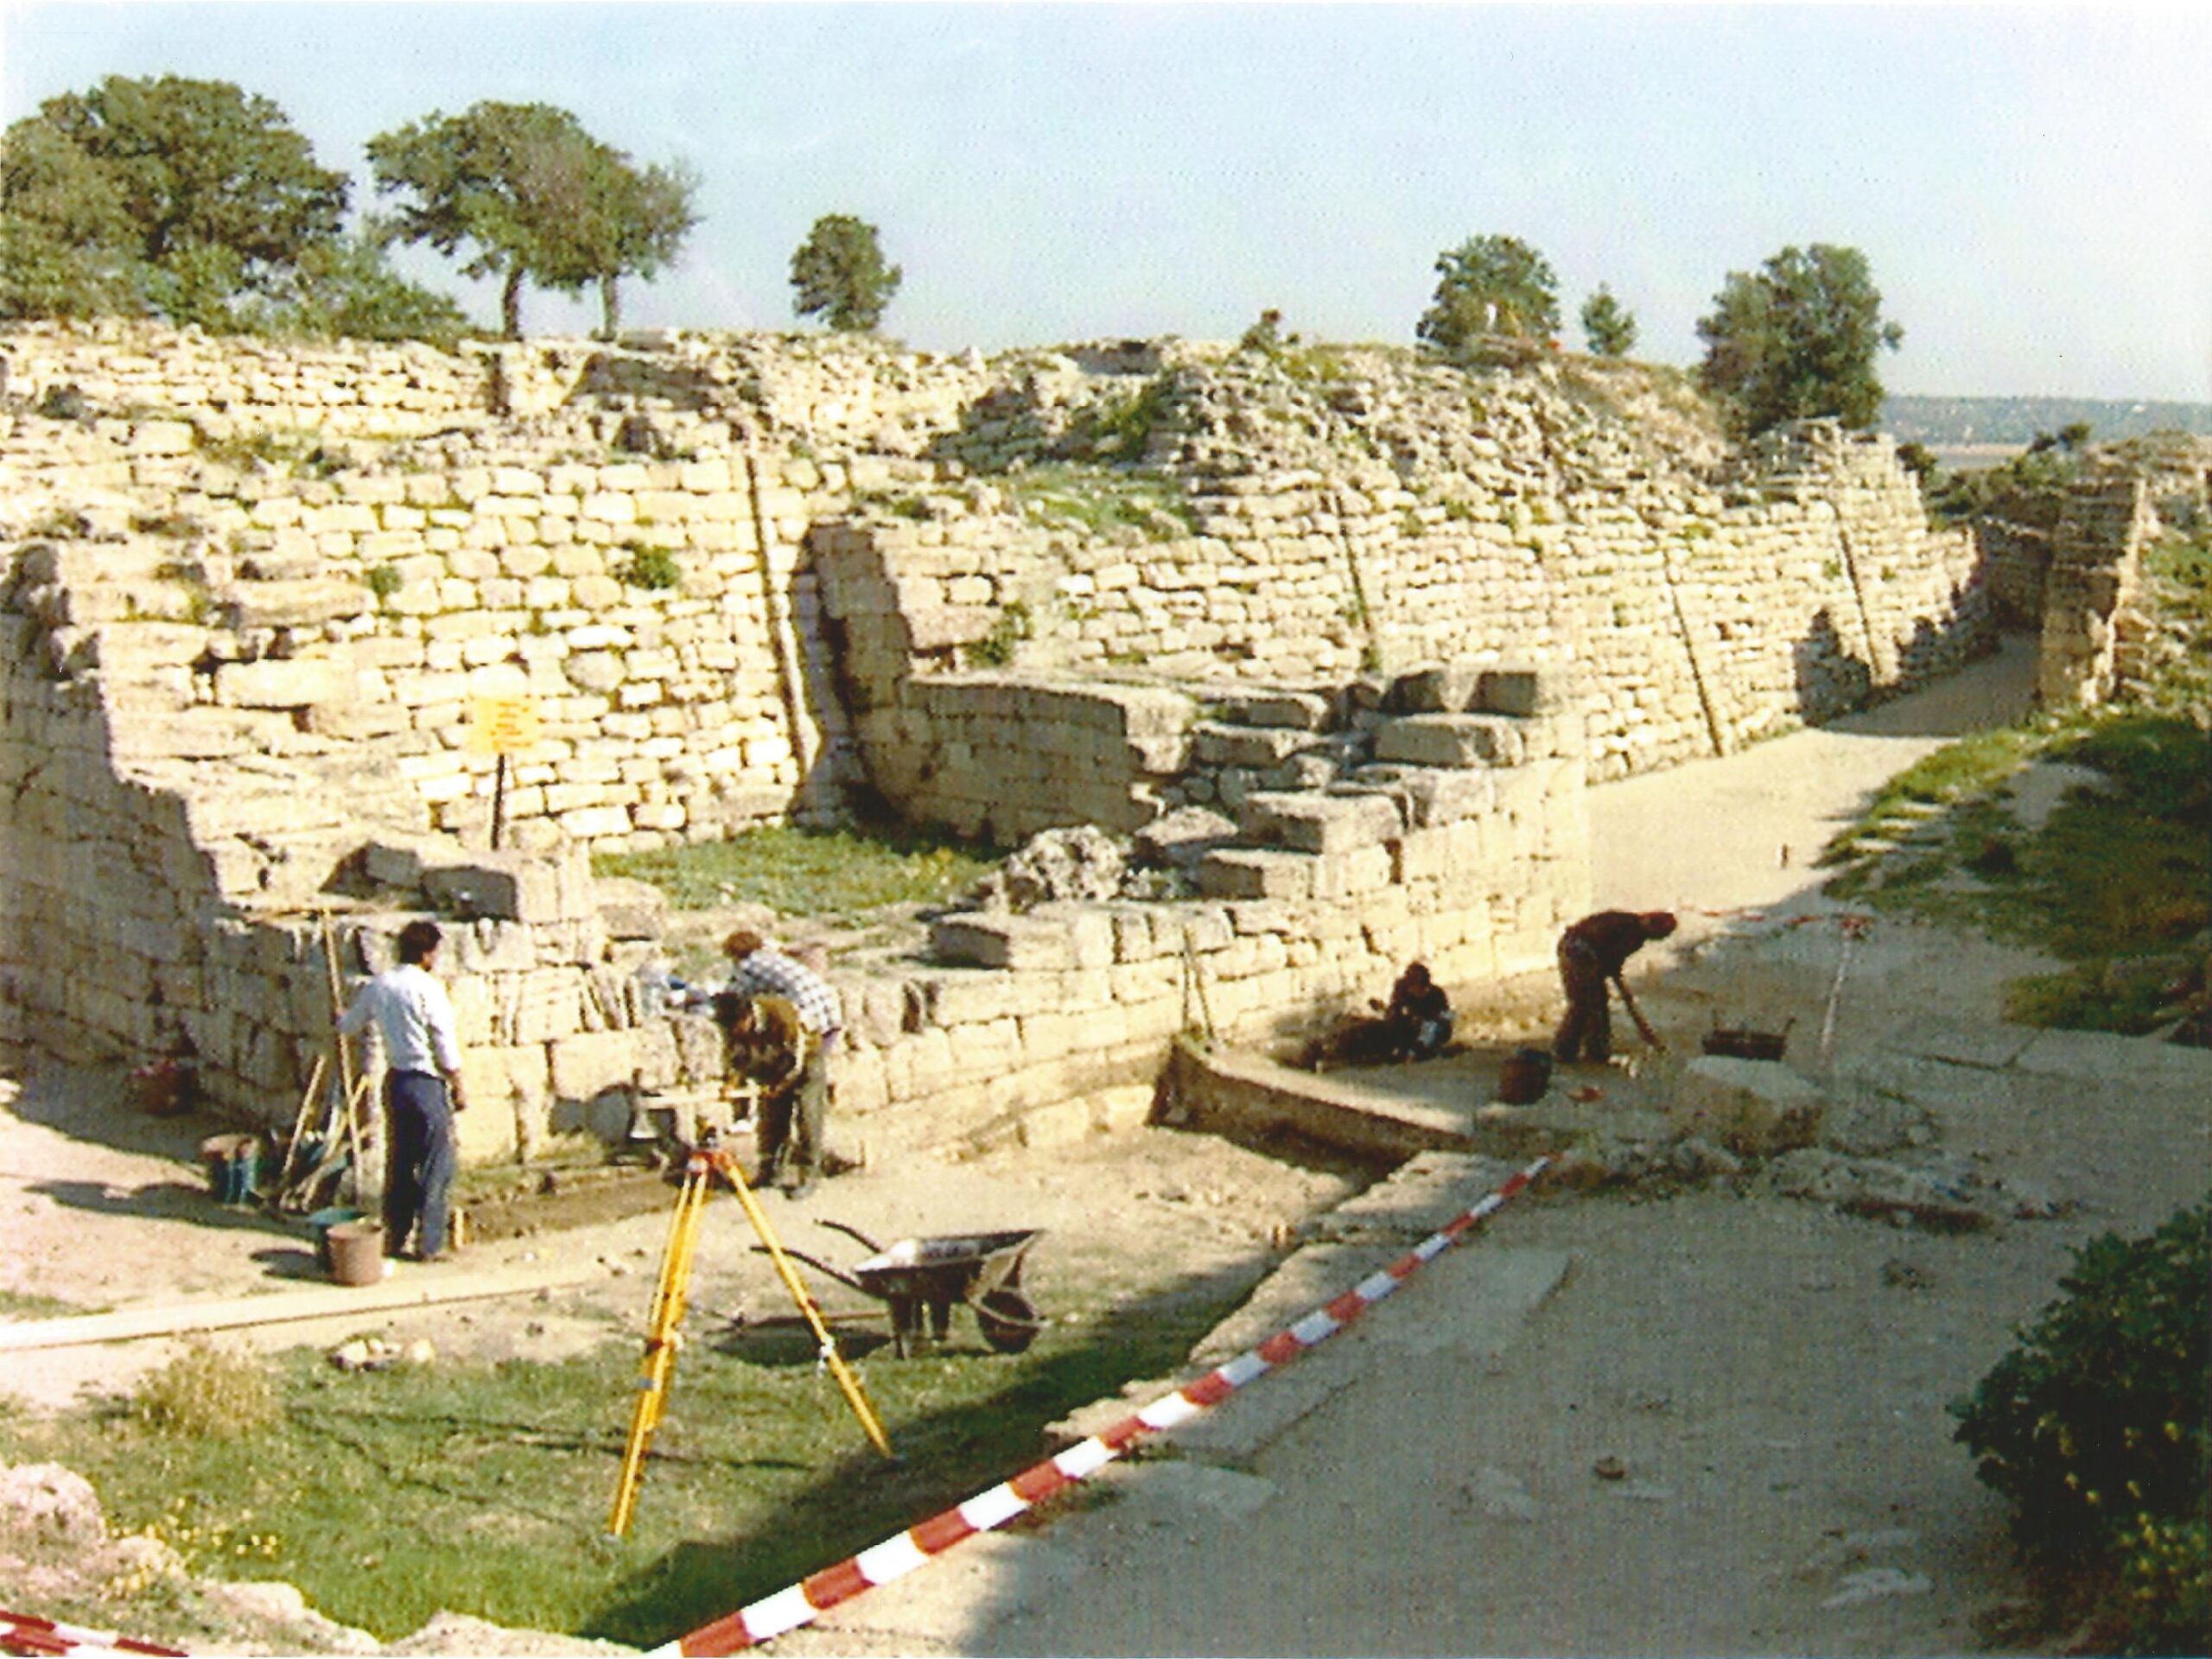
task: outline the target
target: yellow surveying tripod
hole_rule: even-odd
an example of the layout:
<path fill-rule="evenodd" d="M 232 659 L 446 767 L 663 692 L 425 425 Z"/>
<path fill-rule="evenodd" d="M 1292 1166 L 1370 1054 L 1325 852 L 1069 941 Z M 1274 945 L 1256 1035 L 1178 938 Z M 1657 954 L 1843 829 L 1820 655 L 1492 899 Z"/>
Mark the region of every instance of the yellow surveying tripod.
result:
<path fill-rule="evenodd" d="M 716 1175 L 726 1180 L 735 1193 L 798 1307 L 816 1335 L 821 1361 L 833 1376 L 872 1444 L 886 1459 L 896 1456 L 857 1378 L 839 1354 L 824 1316 L 798 1275 L 735 1159 L 709 1137 L 690 1153 L 660 1275 L 651 1308 L 639 1388 L 609 1524 L 610 1535 L 620 1538 L 628 1530 L 647 1448 L 663 1414 L 686 1312 L 689 1281 L 705 1202 Z"/>

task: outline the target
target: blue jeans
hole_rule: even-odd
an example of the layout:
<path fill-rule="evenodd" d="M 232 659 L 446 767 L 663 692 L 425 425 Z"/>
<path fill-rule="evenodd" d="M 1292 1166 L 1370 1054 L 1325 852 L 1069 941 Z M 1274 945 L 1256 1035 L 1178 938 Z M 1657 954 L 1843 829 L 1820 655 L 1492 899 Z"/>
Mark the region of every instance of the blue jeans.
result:
<path fill-rule="evenodd" d="M 457 1164 L 452 1109 L 445 1080 L 431 1073 L 393 1071 L 387 1073 L 384 1090 L 388 1129 L 387 1164 L 384 1198 L 386 1253 L 397 1255 L 419 1223 L 418 1254 L 425 1258 L 440 1255 L 446 1247 L 449 1194 Z"/>

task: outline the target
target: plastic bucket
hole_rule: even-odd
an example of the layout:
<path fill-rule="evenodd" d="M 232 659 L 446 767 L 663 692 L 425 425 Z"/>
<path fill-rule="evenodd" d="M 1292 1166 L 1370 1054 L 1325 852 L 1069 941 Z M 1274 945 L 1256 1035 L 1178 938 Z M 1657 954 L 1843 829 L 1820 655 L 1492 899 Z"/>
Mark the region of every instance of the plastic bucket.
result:
<path fill-rule="evenodd" d="M 384 1230 L 380 1223 L 366 1219 L 336 1223 L 327 1230 L 331 1276 L 338 1284 L 358 1287 L 379 1283 L 385 1275 Z"/>
<path fill-rule="evenodd" d="M 1502 1066 L 1497 1097 L 1504 1103 L 1514 1105 L 1531 1104 L 1541 1098 L 1549 1086 L 1553 1068 L 1553 1056 L 1540 1049 L 1522 1048 L 1508 1058 Z"/>
<path fill-rule="evenodd" d="M 207 1173 L 211 1192 L 219 1203 L 241 1205 L 253 1200 L 259 1169 L 259 1139 L 251 1134 L 231 1134 L 209 1137 L 200 1143 L 200 1153 Z"/>
<path fill-rule="evenodd" d="M 334 1269 L 328 1234 L 334 1227 L 362 1219 L 361 1211 L 348 1208 L 329 1208 L 313 1212 L 306 1219 L 314 1236 L 316 1259 L 319 1266 L 327 1274 Z"/>

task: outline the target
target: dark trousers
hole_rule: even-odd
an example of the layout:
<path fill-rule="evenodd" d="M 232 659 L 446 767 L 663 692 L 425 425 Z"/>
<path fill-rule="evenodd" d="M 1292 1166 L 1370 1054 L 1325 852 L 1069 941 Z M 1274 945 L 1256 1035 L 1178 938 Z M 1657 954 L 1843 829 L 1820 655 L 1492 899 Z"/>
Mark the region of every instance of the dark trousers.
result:
<path fill-rule="evenodd" d="M 1559 950 L 1559 965 L 1568 1007 L 1554 1039 L 1554 1053 L 1558 1061 L 1605 1060 L 1610 1055 L 1610 1015 L 1608 983 L 1604 967 L 1582 949 L 1563 943 Z"/>
<path fill-rule="evenodd" d="M 428 1258 L 440 1254 L 446 1249 L 449 1195 L 457 1162 L 451 1106 L 445 1081 L 434 1074 L 396 1071 L 387 1072 L 384 1090 L 388 1127 L 388 1149 L 384 1203 L 386 1253 L 399 1255 L 419 1222 L 418 1254 Z"/>
<path fill-rule="evenodd" d="M 758 1141 L 761 1180 L 792 1185 L 822 1173 L 823 1139 L 829 1094 L 828 1043 L 817 1043 L 794 1080 L 760 1100 Z"/>

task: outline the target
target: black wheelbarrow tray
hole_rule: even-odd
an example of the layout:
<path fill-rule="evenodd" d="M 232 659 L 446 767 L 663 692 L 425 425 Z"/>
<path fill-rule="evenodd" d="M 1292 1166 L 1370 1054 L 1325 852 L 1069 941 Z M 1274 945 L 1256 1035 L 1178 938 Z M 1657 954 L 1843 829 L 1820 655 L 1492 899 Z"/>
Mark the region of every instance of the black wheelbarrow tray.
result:
<path fill-rule="evenodd" d="M 825 1219 L 819 1224 L 851 1236 L 874 1253 L 846 1272 L 785 1246 L 785 1253 L 838 1281 L 888 1305 L 895 1352 L 903 1358 L 926 1342 L 943 1343 L 947 1334 L 953 1305 L 963 1302 L 974 1310 L 983 1341 L 997 1353 L 1019 1353 L 1031 1345 L 1044 1322 L 1019 1285 L 1024 1258 L 1042 1229 L 902 1239 L 885 1247 L 849 1225 Z"/>

